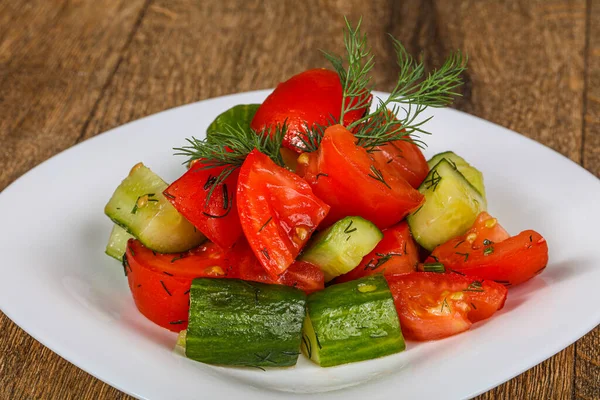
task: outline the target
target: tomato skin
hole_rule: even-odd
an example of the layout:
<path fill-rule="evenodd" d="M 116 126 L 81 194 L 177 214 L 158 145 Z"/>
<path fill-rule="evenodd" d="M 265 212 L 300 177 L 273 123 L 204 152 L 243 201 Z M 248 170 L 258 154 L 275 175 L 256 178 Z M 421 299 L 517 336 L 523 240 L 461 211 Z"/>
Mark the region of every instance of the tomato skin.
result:
<path fill-rule="evenodd" d="M 341 125 L 335 125 L 326 129 L 318 151 L 310 154 L 305 153 L 299 156 L 297 173 L 309 183 L 318 197 L 332 207 L 322 226 L 327 226 L 347 216 L 360 216 L 372 222 L 381 229 L 392 226 L 421 205 L 425 197 L 412 187 L 406 180 L 386 170 L 387 166 L 380 164 L 370 156 L 364 148 L 355 144 L 356 140 L 353 134 Z M 375 177 L 378 172 L 382 173 L 385 184 Z"/>
<path fill-rule="evenodd" d="M 391 275 L 415 272 L 419 261 L 419 251 L 410 233 L 410 230 L 406 222 L 402 222 L 383 231 L 383 238 L 377 245 L 374 250 L 364 257 L 361 263 L 351 271 L 336 278 L 336 283 L 344 282 L 375 274 Z"/>
<path fill-rule="evenodd" d="M 329 206 L 316 196 L 306 181 L 290 171 L 277 165 L 268 157 L 255 149 L 250 153 L 241 167 L 238 181 L 237 198 L 238 212 L 244 234 L 255 255 L 273 280 L 277 279 L 293 262 L 314 231 L 329 212 Z"/>
<path fill-rule="evenodd" d="M 546 240 L 538 233 L 532 230 L 528 230 L 510 238 L 507 233 L 488 213 L 483 213 L 478 218 L 474 226 L 464 235 L 451 240 L 435 248 L 427 261 L 432 263 L 435 259 L 444 264 L 447 270 L 452 270 L 463 274 L 476 276 L 501 283 L 507 286 L 513 286 L 525 282 L 541 272 L 546 267 L 548 260 L 548 246 Z M 487 238 L 493 243 L 484 242 Z M 486 222 L 491 226 L 486 228 Z"/>
<path fill-rule="evenodd" d="M 323 272 L 319 267 L 307 262 L 298 261 L 294 261 L 286 271 L 276 279 L 272 279 L 260 263 L 244 237 L 242 237 L 232 248 L 227 255 L 231 267 L 230 277 L 251 281 L 260 282 L 270 284 L 280 284 L 295 287 L 306 292 L 307 294 L 324 289 L 325 278 Z"/>
<path fill-rule="evenodd" d="M 225 249 L 229 248 L 241 235 L 242 230 L 237 211 L 235 191 L 239 172 L 235 171 L 221 184 L 215 188 L 207 206 L 206 199 L 209 193 L 210 188 L 207 183 L 210 179 L 219 175 L 225 167 L 217 167 L 206 169 L 206 164 L 197 162 L 192 164 L 187 172 L 172 184 L 163 192 L 165 196 L 178 211 L 210 240 Z M 223 197 L 226 190 L 227 198 Z"/>
<path fill-rule="evenodd" d="M 199 277 L 207 277 L 216 278 L 227 277 L 230 273 L 224 252 L 217 245 L 209 242 L 197 248 L 181 254 L 163 254 L 155 253 L 141 244 L 138 240 L 130 239 L 125 253 L 126 261 L 125 268 L 130 289 L 135 303 L 140 312 L 151 321 L 171 331 L 178 332 L 187 328 L 189 304 L 189 290 L 193 279 Z"/>
<path fill-rule="evenodd" d="M 389 169 L 403 178 L 415 189 L 419 187 L 426 177 L 429 172 L 429 167 L 425 158 L 419 147 L 410 141 L 406 140 L 400 140 L 376 147 L 376 151 L 371 153 L 373 158 L 380 164 L 387 164 Z"/>
<path fill-rule="evenodd" d="M 498 283 L 473 277 L 449 273 L 442 274 L 436 273 L 416 272 L 402 275 L 387 276 L 386 279 L 392 293 L 404 336 L 408 339 L 423 341 L 439 339 L 463 332 L 469 329 L 472 323 L 488 318 L 496 311 L 503 307 L 507 296 L 507 289 Z"/>
<path fill-rule="evenodd" d="M 266 127 L 281 125 L 285 122 L 287 126 L 287 132 L 283 141 L 283 146 L 299 153 L 298 146 L 302 144 L 301 138 L 304 134 L 307 126 L 311 127 L 316 124 L 327 126 L 332 118 L 339 122 L 342 103 L 342 87 L 337 73 L 324 69 L 312 69 L 296 75 L 286 81 L 279 84 L 258 109 L 251 123 L 252 130 L 260 131 Z M 348 112 L 344 117 L 344 125 L 347 125 L 361 118 L 365 113 L 368 107 Z"/>

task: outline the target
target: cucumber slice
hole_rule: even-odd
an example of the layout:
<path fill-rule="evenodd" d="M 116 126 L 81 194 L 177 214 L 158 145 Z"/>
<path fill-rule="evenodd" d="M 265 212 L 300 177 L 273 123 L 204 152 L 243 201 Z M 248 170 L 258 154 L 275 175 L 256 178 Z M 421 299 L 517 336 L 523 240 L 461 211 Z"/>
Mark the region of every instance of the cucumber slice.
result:
<path fill-rule="evenodd" d="M 444 158 L 455 165 L 459 172 L 477 189 L 484 199 L 486 198 L 483 174 L 461 157 L 452 151 L 447 151 L 435 155 L 427 162 L 430 169 L 440 162 Z"/>
<path fill-rule="evenodd" d="M 134 237 L 120 226 L 115 224 L 111 232 L 108 243 L 106 247 L 105 253 L 114 258 L 121 262 L 126 250 L 128 240 Z"/>
<path fill-rule="evenodd" d="M 409 216 L 407 220 L 414 239 L 424 248 L 431 251 L 438 245 L 466 232 L 473 224 L 478 214 L 486 209 L 484 198 L 448 160 L 444 159 L 435 165 L 419 188 L 419 191 L 425 195 L 425 202 L 422 207 Z"/>
<path fill-rule="evenodd" d="M 361 262 L 362 258 L 374 249 L 378 242 L 382 240 L 384 234 L 372 223 L 359 216 L 352 216 L 343 218 L 322 232 L 318 233 L 301 256 L 301 260 L 310 262 L 318 266 L 323 270 L 326 282 L 352 270 Z"/>
<path fill-rule="evenodd" d="M 189 323 L 185 339 L 185 352 L 187 357 L 202 362 L 211 364 L 258 367 L 278 367 L 296 365 L 302 334 L 302 325 L 305 317 L 306 295 L 298 289 L 282 285 L 272 285 L 233 279 L 214 279 L 200 278 L 193 280 L 190 291 Z"/>
<path fill-rule="evenodd" d="M 226 133 L 229 126 L 236 128 L 239 126 L 245 130 L 249 130 L 251 122 L 261 104 L 240 104 L 229 109 L 217 116 L 207 129 L 207 137 L 210 142 L 212 133 L 217 132 Z"/>
<path fill-rule="evenodd" d="M 105 208 L 105 213 L 111 220 L 141 241 L 146 247 L 161 253 L 173 253 L 186 251 L 201 244 L 205 239 L 204 235 L 200 232 L 178 212 L 164 196 L 163 192 L 167 187 L 167 183 L 142 164 L 140 163 L 133 167 L 130 173 L 117 188 Z"/>
<path fill-rule="evenodd" d="M 304 325 L 301 349 L 304 354 L 319 366 L 326 367 L 376 358 L 399 352 L 405 350 L 405 343 L 391 293 L 384 277 L 379 274 L 344 283 L 335 285 L 309 295 L 307 302 L 307 318 Z"/>

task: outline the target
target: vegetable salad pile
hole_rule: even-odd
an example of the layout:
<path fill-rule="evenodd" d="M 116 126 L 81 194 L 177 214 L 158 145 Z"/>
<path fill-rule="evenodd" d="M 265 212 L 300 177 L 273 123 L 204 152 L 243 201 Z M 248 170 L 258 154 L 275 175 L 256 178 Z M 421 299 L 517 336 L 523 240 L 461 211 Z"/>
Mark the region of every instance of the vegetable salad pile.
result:
<path fill-rule="evenodd" d="M 466 63 L 461 53 L 452 54 L 440 68 L 425 75 L 424 66 L 409 55 L 400 42 L 392 38 L 399 68 L 398 80 L 388 99 L 373 101 L 370 72 L 375 62 L 359 24 L 354 28 L 348 23 L 343 37 L 347 51 L 345 58 L 325 53 L 334 70 L 311 69 L 280 83 L 262 104 L 241 104 L 221 113 L 207 129 L 206 139 L 191 138 L 176 154 L 186 156 L 187 171 L 170 186 L 143 164 L 138 162 L 115 191 L 104 211 L 115 223 L 106 252 L 122 262 L 135 303 L 141 313 L 156 324 L 180 334 L 179 342 L 188 357 L 205 363 L 263 368 L 295 365 L 300 352 L 322 367 L 376 358 L 405 350 L 405 339 L 424 341 L 444 338 L 468 330 L 473 323 L 489 318 L 504 305 L 509 288 L 531 279 L 545 268 L 548 260 L 548 245 L 540 234 L 530 229 L 512 237 L 487 210 L 483 174 L 452 150 L 426 160 L 421 151 L 427 120 L 420 115 L 427 107 L 447 107 L 456 95 Z"/>

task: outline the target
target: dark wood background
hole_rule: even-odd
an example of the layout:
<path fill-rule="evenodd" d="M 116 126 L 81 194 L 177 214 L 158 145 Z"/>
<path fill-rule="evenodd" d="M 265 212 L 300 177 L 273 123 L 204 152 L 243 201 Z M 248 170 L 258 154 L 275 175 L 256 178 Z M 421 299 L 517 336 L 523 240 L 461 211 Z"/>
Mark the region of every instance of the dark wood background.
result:
<path fill-rule="evenodd" d="M 23 1 L 0 0 L 0 190 L 42 161 L 79 142 L 114 127 L 172 107 L 230 93 L 273 87 L 276 83 L 307 68 L 327 66 L 317 49 L 322 48 L 341 52 L 342 15 L 356 21 L 362 14 L 378 63 L 375 72 L 378 90 L 390 90 L 395 73 L 387 31 L 402 40 L 414 55 L 421 53 L 428 66 L 436 66 L 452 50 L 463 49 L 471 56 L 462 99 L 455 104 L 457 108 L 515 130 L 562 153 L 599 177 L 600 173 L 600 0 L 516 0 L 512 1 L 460 0 L 353 1 L 345 0 L 278 1 L 234 0 L 49 0 Z M 75 367 L 31 338 L 0 313 L 0 399 L 123 399 L 130 398 Z M 599 327 L 551 359 L 481 396 L 481 399 L 600 399 L 600 331 Z"/>

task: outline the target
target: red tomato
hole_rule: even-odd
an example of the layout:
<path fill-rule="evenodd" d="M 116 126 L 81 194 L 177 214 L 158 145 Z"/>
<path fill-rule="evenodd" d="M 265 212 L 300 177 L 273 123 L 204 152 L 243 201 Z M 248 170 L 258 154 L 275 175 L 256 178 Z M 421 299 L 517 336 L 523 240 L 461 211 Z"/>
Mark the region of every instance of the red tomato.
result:
<path fill-rule="evenodd" d="M 251 123 L 252 129 L 259 131 L 266 127 L 281 125 L 285 122 L 288 128 L 287 133 L 283 141 L 283 146 L 300 153 L 298 146 L 302 144 L 301 138 L 306 131 L 306 126 L 311 127 L 316 124 L 328 126 L 332 118 L 337 122 L 340 118 L 342 102 L 342 88 L 337 73 L 324 69 L 313 69 L 301 73 L 278 85 L 276 89 L 270 94 L 257 111 Z M 359 110 L 355 110 L 345 114 L 344 119 L 344 125 L 348 125 L 364 116 L 367 107 Z M 372 96 L 369 93 L 369 103 Z"/>
<path fill-rule="evenodd" d="M 438 261 L 444 265 L 446 269 L 495 281 L 506 286 L 514 286 L 530 279 L 539 273 L 546 267 L 548 260 L 548 248 L 546 240 L 538 233 L 532 230 L 528 230 L 512 237 L 487 213 L 481 213 L 475 224 L 466 234 L 451 240 L 435 248 L 427 262 Z"/>
<path fill-rule="evenodd" d="M 349 281 L 365 276 L 379 273 L 386 275 L 391 275 L 415 272 L 419 259 L 419 251 L 412 237 L 407 222 L 400 223 L 383 231 L 384 237 L 377 245 L 373 251 L 363 258 L 362 262 L 355 268 L 349 272 L 336 278 L 336 283 Z"/>
<path fill-rule="evenodd" d="M 416 190 L 404 179 L 386 170 L 387 164 L 380 164 L 371 157 L 364 148 L 355 144 L 356 140 L 353 134 L 340 124 L 327 128 L 317 152 L 299 155 L 297 173 L 306 179 L 313 189 L 316 195 L 332 207 L 323 225 L 327 226 L 347 216 L 360 216 L 372 222 L 381 229 L 394 225 L 422 204 L 424 196 Z"/>
<path fill-rule="evenodd" d="M 241 167 L 238 181 L 237 202 L 242 228 L 251 248 L 272 279 L 276 280 L 294 261 L 299 252 L 329 211 L 329 206 L 316 197 L 308 183 L 297 175 L 284 168 L 278 166 L 266 155 L 255 150 L 250 153 Z"/>
<path fill-rule="evenodd" d="M 176 209 L 211 241 L 226 249 L 230 247 L 240 236 L 242 231 L 237 210 L 235 193 L 239 171 L 235 171 L 222 183 L 215 188 L 207 205 L 206 200 L 209 193 L 211 180 L 213 180 L 223 171 L 224 167 L 217 167 L 206 169 L 206 165 L 201 163 L 193 163 L 188 171 L 181 177 L 169 186 L 163 193 Z"/>
<path fill-rule="evenodd" d="M 394 172 L 403 178 L 414 188 L 418 188 L 426 177 L 429 172 L 429 167 L 425 158 L 418 146 L 407 140 L 400 140 L 376 147 L 376 151 L 371 153 L 374 159 L 381 164 L 387 164 L 389 170 Z"/>
<path fill-rule="evenodd" d="M 415 272 L 415 273 L 385 277 L 392 293 L 404 336 L 408 339 L 417 340 L 432 340 L 447 337 L 468 330 L 474 322 L 488 318 L 496 311 L 503 307 L 507 294 L 507 288 L 497 283 L 486 280 L 454 274 L 446 274 Z"/>
<path fill-rule="evenodd" d="M 261 264 L 248 244 L 245 238 L 241 238 L 232 248 L 228 254 L 231 267 L 230 277 L 271 284 L 280 284 L 288 286 L 292 286 L 304 291 L 308 294 L 320 290 L 324 289 L 324 275 L 322 271 L 319 267 L 307 262 L 297 261 L 293 262 L 285 272 L 275 280 L 268 274 Z"/>
<path fill-rule="evenodd" d="M 163 327 L 176 332 L 187 328 L 189 304 L 189 290 L 193 279 L 199 277 L 211 277 L 218 278 L 228 276 L 229 270 L 223 251 L 216 245 L 209 242 L 185 253 L 177 254 L 158 254 L 145 247 L 138 240 L 130 239 L 126 250 L 124 267 L 126 272 L 130 289 L 137 307 L 142 314 L 155 323 Z"/>

